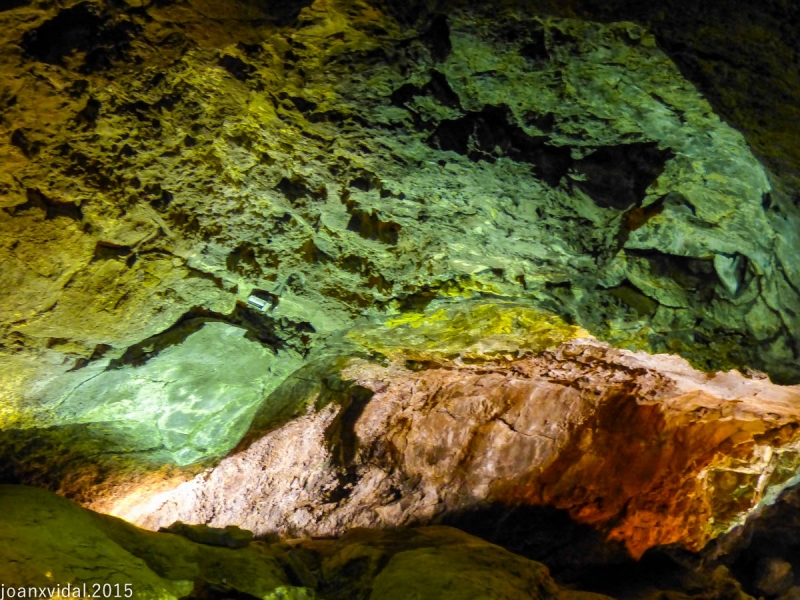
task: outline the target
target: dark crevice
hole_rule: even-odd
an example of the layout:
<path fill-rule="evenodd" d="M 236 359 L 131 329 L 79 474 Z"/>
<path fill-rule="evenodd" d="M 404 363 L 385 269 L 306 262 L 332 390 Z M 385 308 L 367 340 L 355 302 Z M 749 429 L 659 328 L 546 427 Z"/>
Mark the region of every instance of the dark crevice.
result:
<path fill-rule="evenodd" d="M 486 105 L 481 111 L 468 113 L 459 118 L 440 122 L 428 139 L 428 145 L 441 150 L 455 152 L 476 161 L 494 162 L 501 157 L 532 164 L 537 175 L 552 187 L 556 187 L 564 176 L 572 174 L 572 184 L 590 196 L 598 206 L 623 210 L 642 204 L 647 189 L 663 172 L 667 162 L 675 155 L 669 150 L 661 150 L 656 142 L 640 142 L 615 146 L 601 147 L 582 159 L 574 160 L 568 147 L 551 145 L 547 136 L 532 136 L 514 122 L 514 115 L 508 107 Z M 425 91 L 411 86 L 402 86 L 392 96 L 393 103 L 402 105 Z M 525 119 L 544 132 L 553 127 L 552 115 L 530 115 Z"/>
<path fill-rule="evenodd" d="M 353 188 L 364 192 L 368 192 L 374 190 L 382 190 L 382 183 L 379 177 L 374 173 L 365 169 L 361 169 L 354 173 L 348 184 L 348 188 Z M 350 194 L 349 190 L 343 190 L 341 200 L 349 209 L 355 205 L 350 201 Z"/>
<path fill-rule="evenodd" d="M 606 290 L 608 294 L 635 312 L 637 317 L 641 319 L 653 317 L 658 309 L 659 303 L 654 299 L 648 296 L 626 279 L 620 284 Z"/>
<path fill-rule="evenodd" d="M 95 10 L 89 3 L 81 3 L 63 10 L 53 18 L 25 34 L 21 43 L 22 50 L 32 58 L 50 64 L 63 64 L 65 58 L 76 52 L 86 52 L 80 72 L 89 73 L 109 68 L 113 61 L 123 58 L 129 46 L 129 41 L 135 27 L 128 21 L 113 23 L 106 17 L 96 14 Z"/>
<path fill-rule="evenodd" d="M 92 262 L 99 261 L 128 259 L 129 257 L 133 255 L 133 247 L 129 246 L 122 246 L 108 242 L 100 241 L 96 244 L 94 253 L 92 258 Z"/>
<path fill-rule="evenodd" d="M 347 226 L 347 230 L 355 232 L 365 239 L 375 240 L 388 245 L 397 245 L 399 236 L 402 226 L 395 222 L 382 220 L 374 210 L 370 211 L 358 209 L 353 209 Z"/>
<path fill-rule="evenodd" d="M 258 600 L 258 597 L 240 591 L 223 584 L 218 584 L 210 583 L 201 579 L 194 581 L 194 586 L 191 592 L 187 595 L 181 597 L 180 600 Z"/>
<path fill-rule="evenodd" d="M 581 581 L 586 572 L 602 571 L 616 565 L 630 566 L 633 562 L 623 544 L 616 542 L 607 542 L 603 533 L 587 525 L 581 525 L 572 520 L 567 512 L 552 507 L 510 506 L 502 504 L 493 504 L 486 507 L 447 514 L 438 519 L 438 524 L 453 526 L 488 541 L 502 546 L 515 553 L 546 564 L 556 578 L 562 581 L 572 583 Z"/>
<path fill-rule="evenodd" d="M 551 112 L 543 113 L 539 113 L 532 111 L 527 111 L 523 117 L 525 124 L 531 127 L 535 127 L 545 133 L 550 133 L 554 130 L 555 124 L 555 114 Z"/>
<path fill-rule="evenodd" d="M 200 309 L 192 309 L 178 320 L 172 327 L 143 341 L 128 348 L 121 357 L 111 360 L 106 370 L 120 369 L 128 366 L 137 367 L 141 366 L 168 348 L 181 344 L 191 335 L 202 329 L 206 322 L 213 319 L 208 318 Z"/>
<path fill-rule="evenodd" d="M 632 232 L 641 228 L 651 219 L 664 212 L 666 205 L 666 197 L 663 197 L 645 207 L 639 206 L 632 206 L 623 216 L 621 226 L 618 233 L 616 243 L 613 249 L 613 255 L 625 246 Z"/>
<path fill-rule="evenodd" d="M 453 90 L 444 74 L 434 69 L 430 71 L 431 80 L 423 87 L 423 93 L 427 94 L 436 99 L 445 106 L 462 110 L 461 102 L 457 93 Z"/>
<path fill-rule="evenodd" d="M 371 597 L 368 583 L 359 595 L 353 595 L 353 583 L 365 579 L 365 575 L 371 574 L 374 559 L 368 556 L 350 558 L 341 568 L 336 570 L 333 575 L 326 574 L 324 569 L 320 572 L 322 576 L 318 586 L 320 597 L 333 600 L 344 600 L 344 598 L 355 600 L 365 600 Z"/>
<path fill-rule="evenodd" d="M 75 123 L 85 129 L 83 130 L 88 130 L 94 127 L 100 113 L 101 103 L 97 100 L 93 98 L 89 98 L 83 108 L 75 115 Z"/>
<path fill-rule="evenodd" d="M 139 367 L 169 348 L 182 343 L 191 335 L 197 332 L 208 322 L 222 322 L 245 330 L 245 338 L 260 343 L 274 352 L 285 350 L 293 351 L 305 356 L 312 345 L 316 332 L 310 323 L 291 321 L 285 318 L 276 319 L 267 314 L 252 309 L 243 304 L 238 304 L 230 315 L 221 314 L 198 307 L 192 308 L 177 320 L 175 324 L 166 330 L 129 347 L 119 358 L 110 361 L 107 370 L 121 369 L 128 366 Z"/>
<path fill-rule="evenodd" d="M 437 14 L 432 19 L 426 30 L 420 35 L 420 39 L 429 50 L 432 58 L 438 62 L 442 62 L 446 60 L 452 51 L 452 43 L 450 37 L 450 29 L 446 15 L 442 14 Z"/>
<path fill-rule="evenodd" d="M 31 5 L 31 0 L 0 0 L 0 12 L 2 12 L 25 6 Z"/>
<path fill-rule="evenodd" d="M 151 206 L 158 210 L 165 210 L 171 204 L 174 199 L 174 194 L 166 190 L 161 190 L 161 195 L 151 202 Z"/>
<path fill-rule="evenodd" d="M 641 204 L 647 189 L 663 172 L 666 164 L 675 155 L 669 150 L 661 150 L 656 142 L 639 142 L 624 145 L 601 147 L 583 159 L 573 162 L 573 171 L 581 177 L 572 183 L 591 197 L 599 207 L 625 210 Z"/>
<path fill-rule="evenodd" d="M 87 3 L 82 3 L 62 11 L 57 16 L 25 34 L 22 41 L 22 47 L 26 54 L 42 62 L 53 64 L 58 64 L 68 55 L 77 50 L 88 50 L 100 36 L 105 20 L 92 12 Z"/>
<path fill-rule="evenodd" d="M 668 254 L 653 250 L 639 250 L 625 249 L 627 257 L 643 259 L 649 263 L 649 271 L 655 277 L 661 277 L 676 282 L 680 288 L 697 294 L 697 299 L 702 302 L 711 300 L 720 281 L 712 259 L 704 259 Z"/>
<path fill-rule="evenodd" d="M 42 143 L 31 138 L 30 135 L 31 131 L 26 128 L 18 128 L 13 131 L 10 140 L 12 145 L 18 148 L 26 158 L 32 158 L 37 155 L 42 145 Z"/>
<path fill-rule="evenodd" d="M 259 4 L 256 5 L 262 7 L 269 19 L 278 25 L 288 25 L 293 23 L 297 18 L 303 8 L 312 4 L 312 0 L 270 0 L 272 1 Z"/>
<path fill-rule="evenodd" d="M 520 55 L 536 63 L 547 61 L 550 57 L 546 45 L 545 29 L 541 26 L 537 26 L 531 33 L 529 37 L 529 41 L 522 46 L 519 50 Z"/>
<path fill-rule="evenodd" d="M 476 162 L 481 161 L 494 162 L 500 157 L 506 157 L 516 161 L 533 164 L 536 174 L 553 187 L 557 186 L 562 177 L 566 175 L 572 163 L 570 148 L 551 145 L 547 136 L 531 136 L 513 122 L 513 115 L 507 105 L 495 106 L 487 105 L 481 111 L 468 113 L 461 118 L 442 121 L 428 139 L 429 145 L 440 150 L 452 151 L 465 156 Z"/>
<path fill-rule="evenodd" d="M 327 188 L 323 185 L 315 189 L 311 188 L 305 178 L 296 175 L 291 178 L 282 178 L 275 189 L 280 192 L 293 204 L 301 203 L 303 200 L 308 199 L 319 201 L 326 199 L 328 195 Z"/>
<path fill-rule="evenodd" d="M 239 81 L 244 82 L 251 78 L 256 69 L 253 66 L 234 56 L 226 55 L 219 60 L 218 64 Z"/>
<path fill-rule="evenodd" d="M 214 286 L 221 290 L 227 290 L 228 288 L 223 279 L 213 274 L 186 265 L 189 271 L 189 277 L 209 281 L 214 284 Z"/>
<path fill-rule="evenodd" d="M 62 202 L 49 198 L 38 190 L 30 187 L 26 192 L 27 201 L 25 203 L 4 209 L 10 216 L 16 216 L 21 213 L 31 210 L 39 210 L 45 212 L 45 219 L 50 220 L 60 217 L 64 217 L 78 221 L 83 221 L 83 215 L 80 207 L 71 202 Z"/>
<path fill-rule="evenodd" d="M 336 487 L 328 492 L 326 500 L 330 502 L 338 502 L 348 497 L 358 482 L 356 459 L 358 448 L 358 439 L 355 429 L 356 423 L 374 394 L 373 390 L 357 385 L 348 385 L 344 391 L 338 393 L 341 408 L 336 417 L 326 430 L 325 435 L 326 443 L 331 456 L 332 463 L 338 467 Z"/>
<path fill-rule="evenodd" d="M 230 252 L 226 258 L 226 267 L 228 271 L 242 275 L 259 275 L 263 272 L 256 252 L 257 248 L 247 243 L 243 242 Z"/>
<path fill-rule="evenodd" d="M 453 90 L 444 74 L 437 70 L 433 69 L 430 72 L 430 81 L 421 87 L 411 84 L 405 84 L 400 87 L 391 94 L 390 100 L 394 105 L 402 107 L 412 102 L 416 97 L 425 96 L 432 97 L 445 106 L 461 110 L 461 102 L 457 93 Z"/>

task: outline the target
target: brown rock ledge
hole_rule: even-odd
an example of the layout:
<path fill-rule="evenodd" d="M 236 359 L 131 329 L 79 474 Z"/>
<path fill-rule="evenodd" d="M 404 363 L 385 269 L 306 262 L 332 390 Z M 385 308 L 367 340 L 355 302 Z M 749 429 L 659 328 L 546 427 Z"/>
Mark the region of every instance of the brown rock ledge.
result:
<path fill-rule="evenodd" d="M 284 405 L 290 397 L 304 414 L 276 428 L 258 420 L 239 452 L 170 492 L 148 495 L 140 490 L 135 503 L 121 499 L 111 511 L 150 529 L 180 521 L 221 526 L 233 524 L 264 534 L 335 536 L 355 526 L 390 527 L 429 523 L 447 515 L 487 505 L 551 505 L 625 543 L 634 558 L 653 546 L 678 543 L 694 551 L 740 522 L 791 483 L 800 459 L 800 390 L 734 372 L 707 375 L 693 369 L 681 358 L 618 350 L 587 337 L 563 342 L 557 349 L 518 359 L 507 357 L 468 365 L 458 358 L 427 362 L 397 360 L 384 364 L 360 358 L 317 361 L 299 370 L 264 405 Z"/>

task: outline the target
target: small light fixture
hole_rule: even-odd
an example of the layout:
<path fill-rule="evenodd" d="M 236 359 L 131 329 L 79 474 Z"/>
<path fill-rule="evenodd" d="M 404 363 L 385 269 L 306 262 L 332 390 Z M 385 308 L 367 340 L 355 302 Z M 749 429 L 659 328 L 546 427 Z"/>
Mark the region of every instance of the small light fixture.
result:
<path fill-rule="evenodd" d="M 268 301 L 258 297 L 254 295 L 250 295 L 247 300 L 247 304 L 248 306 L 257 310 L 262 313 L 266 311 L 269 305 Z"/>

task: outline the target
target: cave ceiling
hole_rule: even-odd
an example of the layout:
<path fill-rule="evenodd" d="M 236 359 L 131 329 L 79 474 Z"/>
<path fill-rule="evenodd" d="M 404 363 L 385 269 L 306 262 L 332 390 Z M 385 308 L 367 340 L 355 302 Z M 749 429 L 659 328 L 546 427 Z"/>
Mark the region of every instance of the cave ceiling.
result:
<path fill-rule="evenodd" d="M 0 481 L 39 485 L 156 529 L 176 519 L 248 526 L 259 534 L 338 535 L 350 526 L 413 525 L 488 502 L 552 505 L 603 531 L 637 557 L 655 545 L 678 544 L 696 550 L 796 482 L 800 448 L 800 189 L 798 7 L 778 0 L 724 3 L 567 1 L 473 2 L 178 0 L 108 2 L 0 1 Z M 269 473 L 244 482 L 235 478 L 256 464 Z M 252 486 L 283 493 L 263 497 Z"/>

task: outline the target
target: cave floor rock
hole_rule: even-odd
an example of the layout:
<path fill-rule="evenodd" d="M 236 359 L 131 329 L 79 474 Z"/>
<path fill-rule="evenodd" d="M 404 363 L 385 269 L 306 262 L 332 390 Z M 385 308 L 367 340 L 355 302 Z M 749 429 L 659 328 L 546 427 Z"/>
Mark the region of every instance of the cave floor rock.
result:
<path fill-rule="evenodd" d="M 340 540 L 301 540 L 269 544 L 257 541 L 236 549 L 196 543 L 176 534 L 144 531 L 118 519 L 97 514 L 46 491 L 28 487 L 0 486 L 0 577 L 5 589 L 31 586 L 64 589 L 68 585 L 93 592 L 96 586 L 119 586 L 121 596 L 153 600 L 216 598 L 258 598 L 264 600 L 355 600 L 492 598 L 498 600 L 557 600 L 561 593 L 544 566 L 449 527 L 434 527 L 395 532 L 355 530 Z"/>
<path fill-rule="evenodd" d="M 590 580 L 588 585 L 556 583 L 545 566 L 451 527 L 436 526 L 396 530 L 354 529 L 339 538 L 308 538 L 273 542 L 249 540 L 245 532 L 183 525 L 173 529 L 181 534 L 146 531 L 116 518 L 93 512 L 45 490 L 21 486 L 0 485 L 0 509 L 5 518 L 0 521 L 0 579 L 9 598 L 8 589 L 24 587 L 29 598 L 29 588 L 59 588 L 64 596 L 76 597 L 74 589 L 94 594 L 105 585 L 125 596 L 145 600 L 257 599 L 266 600 L 440 600 L 490 599 L 495 600 L 649 600 L 668 598 L 691 600 L 751 600 L 729 568 L 713 560 L 704 566 L 697 556 L 649 555 L 638 564 L 624 558 L 594 571 L 587 562 L 574 562 Z M 752 550 L 739 536 L 735 541 L 740 561 L 761 557 L 757 542 Z M 760 579 L 733 569 L 749 586 Z M 770 515 L 763 530 L 756 519 L 755 528 L 770 536 Z"/>

